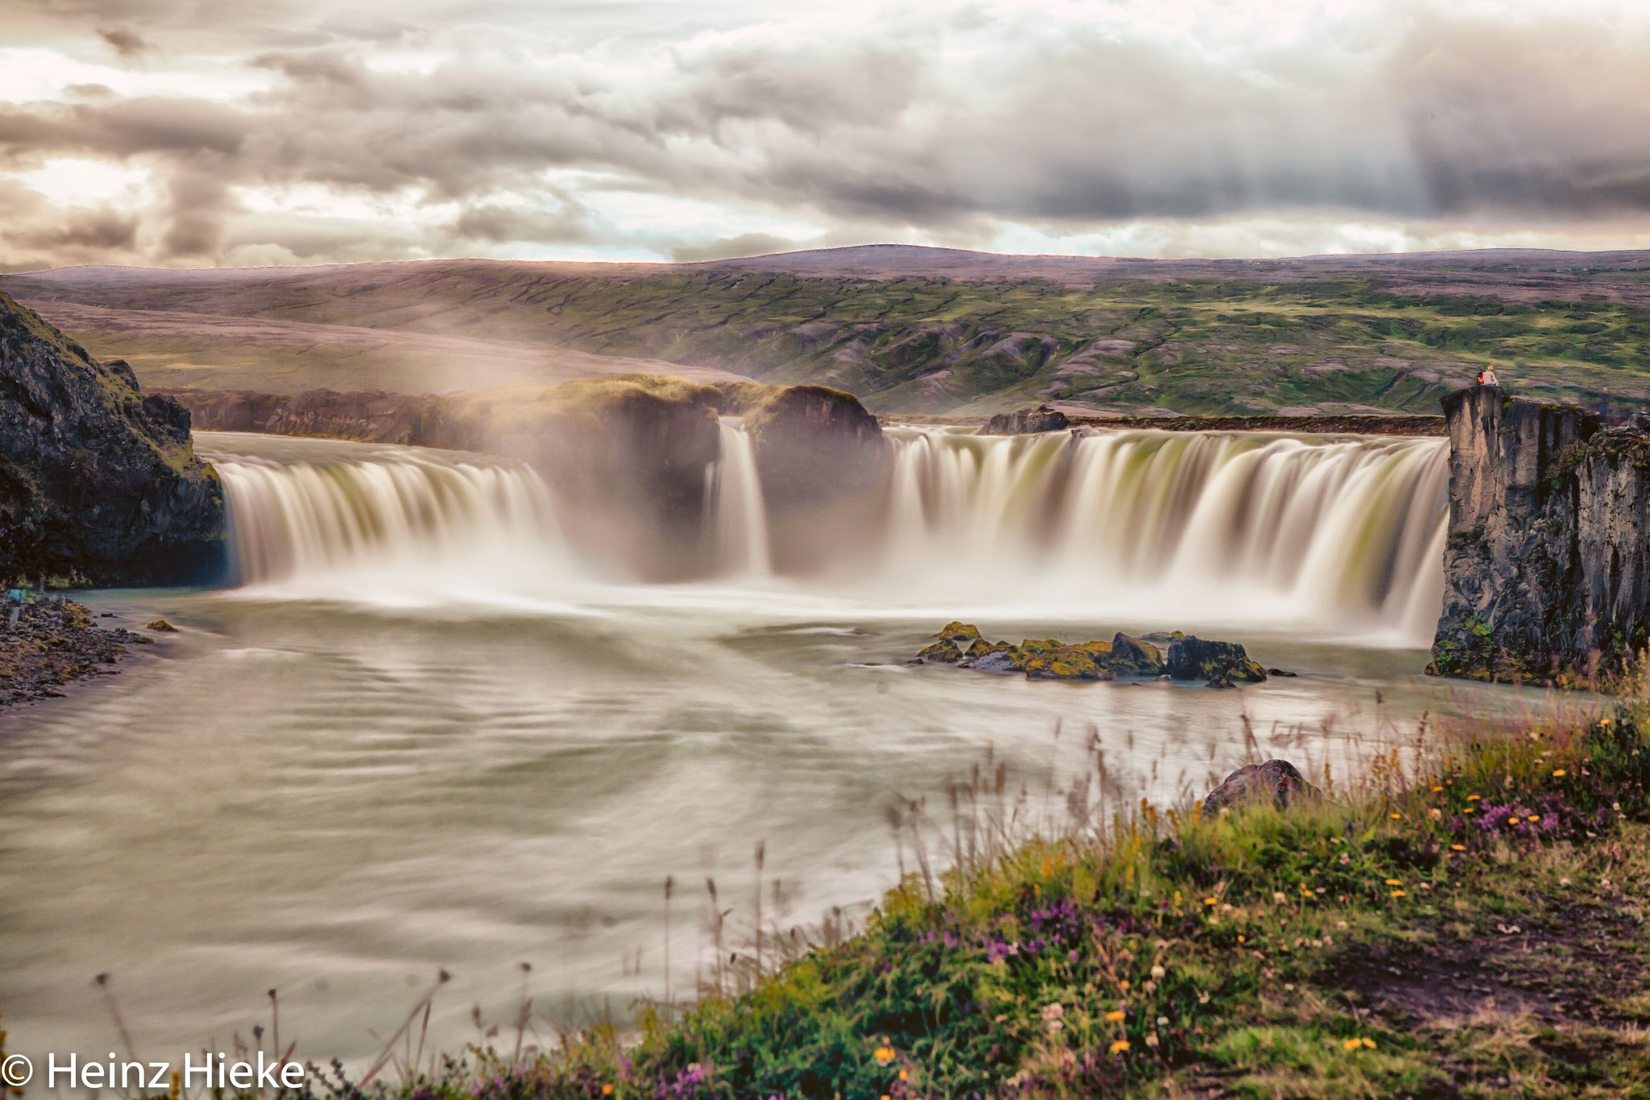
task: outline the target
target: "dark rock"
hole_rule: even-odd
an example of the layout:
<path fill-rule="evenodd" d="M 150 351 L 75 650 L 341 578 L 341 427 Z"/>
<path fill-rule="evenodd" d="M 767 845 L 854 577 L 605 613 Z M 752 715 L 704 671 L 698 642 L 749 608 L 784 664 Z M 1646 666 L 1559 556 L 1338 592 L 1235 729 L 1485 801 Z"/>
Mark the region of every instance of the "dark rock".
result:
<path fill-rule="evenodd" d="M 879 494 L 884 490 L 893 450 L 876 420 L 851 393 L 820 386 L 807 385 L 782 388 L 759 401 L 745 414 L 744 423 L 750 435 L 764 494 L 771 505 L 782 508 L 852 496 Z"/>
<path fill-rule="evenodd" d="M 1248 657 L 1243 645 L 1235 643 L 1203 640 L 1193 636 L 1184 636 L 1169 643 L 1166 670 L 1170 677 L 1181 680 L 1260 682 L 1266 680 L 1266 672 L 1259 664 Z"/>
<path fill-rule="evenodd" d="M 1029 434 L 1068 429 L 1069 421 L 1065 414 L 1045 404 L 1034 408 L 1020 410 L 1010 413 L 997 414 L 989 418 L 982 429 L 982 434 Z"/>
<path fill-rule="evenodd" d="M 1273 667 L 1265 669 L 1268 677 L 1297 678 L 1298 673 Z"/>
<path fill-rule="evenodd" d="M 915 661 L 921 663 L 933 663 L 956 664 L 963 659 L 963 654 L 955 642 L 948 639 L 943 639 L 932 643 L 920 650 L 916 656 Z"/>
<path fill-rule="evenodd" d="M 978 656 L 971 655 L 963 664 L 974 671 L 993 673 L 1011 673 L 1022 670 L 1016 668 L 1011 652 L 1006 649 L 993 649 Z"/>
<path fill-rule="evenodd" d="M 1226 807 L 1257 800 L 1270 800 L 1282 809 L 1301 799 L 1318 795 L 1318 789 L 1309 783 L 1289 761 L 1273 759 L 1258 765 L 1250 764 L 1235 771 L 1205 797 L 1203 807 L 1205 814 L 1213 814 Z"/>
<path fill-rule="evenodd" d="M 1443 402 L 1450 434 L 1450 525 L 1445 557 L 1445 599 L 1427 671 L 1468 678 L 1548 682 L 1587 681 L 1617 677 L 1650 643 L 1650 425 L 1632 422 L 1605 430 L 1595 414 L 1573 406 L 1513 397 L 1495 387 L 1476 387 L 1449 395 Z"/>
<path fill-rule="evenodd" d="M 216 577 L 224 563 L 224 507 L 222 487 L 215 472 L 195 456 L 190 443 L 188 414 L 171 399 L 140 394 L 130 368 L 102 364 L 30 311 L 0 293 L 0 579 L 48 574 L 100 585 L 192 581 Z"/>
<path fill-rule="evenodd" d="M 1146 640 L 1120 632 L 1115 635 L 1110 644 L 1110 653 L 1105 664 L 1115 673 L 1139 676 L 1160 676 L 1165 670 L 1162 654 L 1157 646 Z"/>

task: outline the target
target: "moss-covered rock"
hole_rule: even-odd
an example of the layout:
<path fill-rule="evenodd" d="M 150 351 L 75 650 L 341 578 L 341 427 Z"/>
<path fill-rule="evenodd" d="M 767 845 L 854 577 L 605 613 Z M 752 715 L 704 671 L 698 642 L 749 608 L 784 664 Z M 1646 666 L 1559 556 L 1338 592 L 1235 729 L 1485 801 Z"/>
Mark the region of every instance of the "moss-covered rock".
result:
<path fill-rule="evenodd" d="M 1213 686 L 1231 686 L 1236 682 L 1261 682 L 1267 679 L 1264 667 L 1249 657 L 1241 644 L 1217 641 L 1208 641 L 1189 635 L 1170 643 L 1166 664 L 1167 672 L 1172 678 L 1182 680 L 1202 680 Z"/>
<path fill-rule="evenodd" d="M 956 664 L 963 659 L 962 651 L 953 640 L 943 639 L 927 645 L 917 653 L 915 660 L 921 663 L 933 663 Z"/>
<path fill-rule="evenodd" d="M 980 632 L 976 626 L 958 621 L 952 621 L 935 634 L 935 638 L 962 643 L 975 641 L 981 638 Z"/>
<path fill-rule="evenodd" d="M 1114 673 L 1135 676 L 1161 676 L 1165 670 L 1163 655 L 1157 646 L 1141 638 L 1119 632 L 1112 639 L 1107 665 Z"/>

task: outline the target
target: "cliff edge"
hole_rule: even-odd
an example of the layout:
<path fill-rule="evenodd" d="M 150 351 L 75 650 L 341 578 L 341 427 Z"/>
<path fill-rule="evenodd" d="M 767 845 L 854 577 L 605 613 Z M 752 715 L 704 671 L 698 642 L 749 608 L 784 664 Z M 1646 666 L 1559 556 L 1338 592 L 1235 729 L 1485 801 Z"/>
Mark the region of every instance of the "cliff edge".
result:
<path fill-rule="evenodd" d="M 1650 641 L 1650 419 L 1643 414 L 1624 426 L 1603 428 L 1597 416 L 1578 407 L 1514 397 L 1497 388 L 1479 386 L 1444 398 L 1451 448 L 1450 526 L 1445 559 L 1445 599 L 1428 672 L 1466 678 L 1563 683 L 1608 680 L 1624 673 Z"/>
<path fill-rule="evenodd" d="M 214 471 L 194 456 L 188 412 L 172 398 L 141 394 L 131 369 L 122 361 L 99 362 L 34 313 L 0 292 L 0 580 L 45 574 L 95 586 L 176 582 L 205 578 L 222 566 L 224 520 L 223 491 Z"/>

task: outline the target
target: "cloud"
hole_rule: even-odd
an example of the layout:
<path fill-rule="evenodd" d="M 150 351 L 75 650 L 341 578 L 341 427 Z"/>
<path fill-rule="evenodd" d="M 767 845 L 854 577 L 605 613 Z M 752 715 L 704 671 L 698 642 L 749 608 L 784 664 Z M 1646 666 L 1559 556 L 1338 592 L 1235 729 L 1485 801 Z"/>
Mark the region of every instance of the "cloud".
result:
<path fill-rule="evenodd" d="M 1132 240 L 1167 250 L 1238 238 L 1221 226 L 1268 224 L 1259 246 L 1464 235 L 1463 240 L 1544 231 L 1567 238 L 1650 223 L 1650 19 L 1606 0 L 1453 6 L 1412 0 L 1321 6 L 1282 0 L 1261 17 L 1241 6 L 1146 2 L 866 6 L 793 14 L 730 0 L 686 14 L 674 4 L 542 7 L 513 0 L 368 2 L 344 16 L 317 0 L 265 0 L 254 8 L 207 4 L 192 26 L 172 0 L 48 0 L 65 51 L 92 26 L 105 46 L 198 81 L 198 95 L 65 87 L 57 98 L 0 105 L 0 171 L 24 171 L 61 156 L 96 157 L 149 167 L 155 181 L 145 207 L 120 211 L 139 231 L 110 245 L 111 255 L 141 249 L 157 262 L 222 262 L 234 251 L 330 259 L 381 246 L 387 256 L 607 243 L 683 259 L 765 250 L 811 240 L 898 239 L 965 245 L 1034 238 L 1092 248 Z M 308 207 L 275 217 L 245 208 L 241 194 L 309 195 Z M 252 93 L 218 96 L 224 57 L 262 81 Z M 399 210 L 395 232 L 370 232 L 350 209 L 362 203 Z"/>
<path fill-rule="evenodd" d="M 152 51 L 154 47 L 137 32 L 125 27 L 100 27 L 95 33 L 124 60 L 132 60 Z"/>

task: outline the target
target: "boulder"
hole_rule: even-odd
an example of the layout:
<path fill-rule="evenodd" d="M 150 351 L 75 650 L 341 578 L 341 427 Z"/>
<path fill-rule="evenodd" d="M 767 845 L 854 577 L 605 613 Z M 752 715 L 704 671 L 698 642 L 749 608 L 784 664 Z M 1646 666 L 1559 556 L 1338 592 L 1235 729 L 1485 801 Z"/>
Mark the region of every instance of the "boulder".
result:
<path fill-rule="evenodd" d="M 977 656 L 972 654 L 962 663 L 965 667 L 982 672 L 1007 674 L 1022 670 L 1017 669 L 1010 648 L 992 649 Z"/>
<path fill-rule="evenodd" d="M 1318 789 L 1306 781 L 1296 767 L 1283 759 L 1272 759 L 1258 765 L 1249 764 L 1233 772 L 1204 798 L 1203 809 L 1206 814 L 1214 814 L 1224 808 L 1254 801 L 1269 800 L 1282 809 L 1301 799 L 1318 795 Z"/>
<path fill-rule="evenodd" d="M 947 638 L 932 643 L 920 650 L 914 659 L 915 663 L 933 663 L 956 664 L 963 659 L 963 654 L 955 642 Z"/>
<path fill-rule="evenodd" d="M 214 579 L 224 567 L 224 494 L 217 474 L 191 450 L 189 413 L 168 397 L 140 394 L 130 367 L 112 367 L 99 361 L 32 312 L 0 292 L 0 579 L 47 574 L 96 585 L 191 582 Z"/>
<path fill-rule="evenodd" d="M 1024 670 L 1028 679 L 1084 680 L 1093 681 L 1113 679 L 1112 672 L 1101 665 L 1092 651 L 1083 646 L 1059 646 L 1054 648 L 1037 651 L 1027 656 L 1024 662 Z"/>
<path fill-rule="evenodd" d="M 1231 682 L 1261 682 L 1267 678 L 1264 668 L 1248 657 L 1242 644 L 1201 640 L 1195 636 L 1188 635 L 1170 642 L 1165 668 L 1171 677 L 1178 680 L 1204 680 L 1212 686 L 1230 686 Z"/>
<path fill-rule="evenodd" d="M 1024 409 L 1009 413 L 996 414 L 988 419 L 981 432 L 988 435 L 1027 434 L 1063 430 L 1069 427 L 1069 421 L 1065 414 L 1045 404 L 1034 408 Z"/>
<path fill-rule="evenodd" d="M 1158 676 L 1164 674 L 1165 668 L 1162 653 L 1157 646 L 1141 638 L 1118 632 L 1112 640 L 1107 665 L 1114 673 L 1138 676 Z"/>
<path fill-rule="evenodd" d="M 957 642 L 972 642 L 981 638 L 981 634 L 976 626 L 953 620 L 932 637 Z"/>

